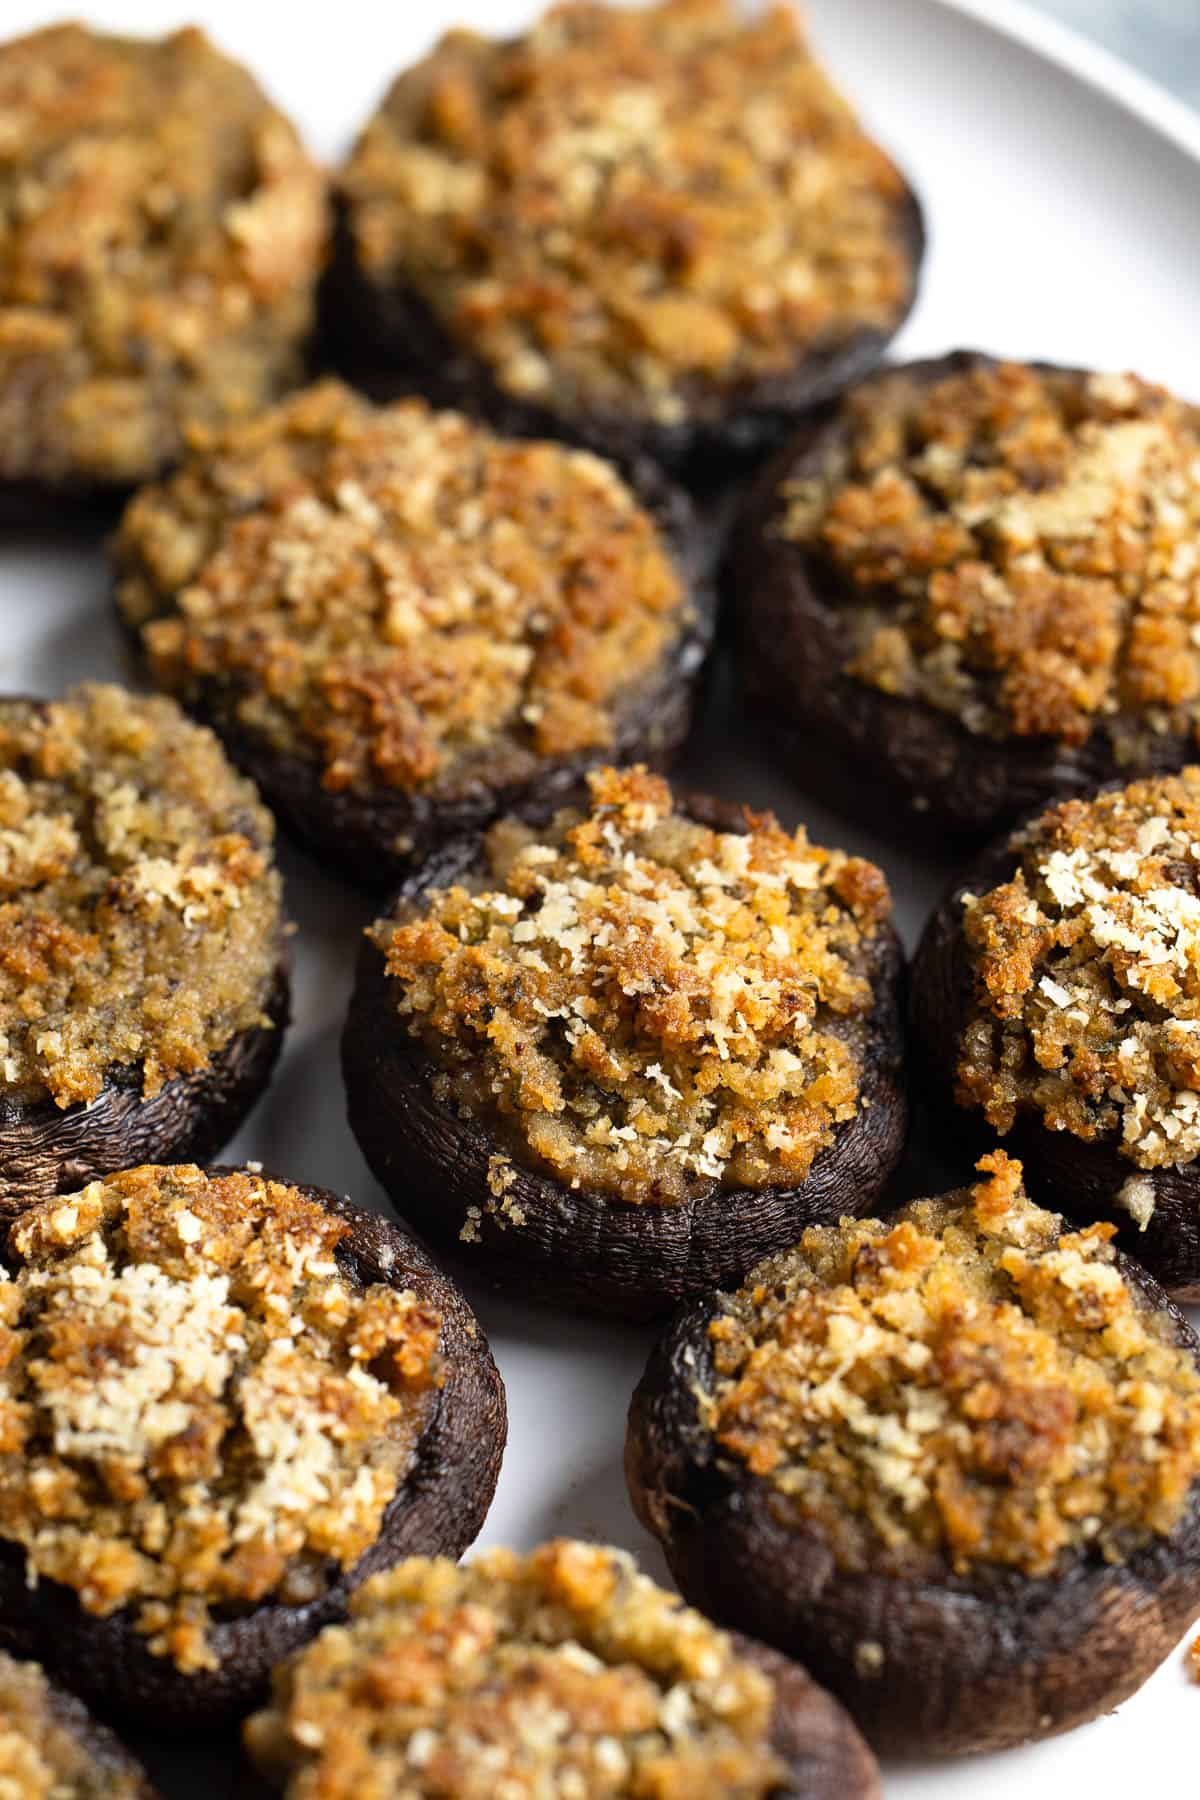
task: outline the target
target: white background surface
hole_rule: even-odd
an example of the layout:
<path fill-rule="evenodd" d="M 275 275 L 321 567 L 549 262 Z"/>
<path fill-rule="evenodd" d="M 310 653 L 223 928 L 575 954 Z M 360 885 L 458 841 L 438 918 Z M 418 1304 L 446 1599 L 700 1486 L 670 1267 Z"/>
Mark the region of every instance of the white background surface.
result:
<path fill-rule="evenodd" d="M 1034 19 L 988 0 L 809 0 L 816 41 L 923 195 L 932 235 L 923 297 L 899 348 L 933 353 L 959 344 L 1107 367 L 1132 367 L 1200 396 L 1200 130 L 1186 113 Z M 661 1577 L 662 1561 L 629 1512 L 620 1468 L 625 1407 L 649 1346 L 647 1335 L 531 1311 L 476 1290 L 474 1297 L 507 1382 L 512 1432 L 500 1489 L 482 1541 L 527 1545 L 556 1531 L 598 1536 L 631 1548 Z M 491 29 L 520 24 L 529 9 L 504 3 L 341 0 L 320 9 L 213 0 L 177 12 L 168 0 L 111 0 L 79 9 L 100 24 L 155 31 L 192 15 L 255 67 L 322 155 L 335 156 L 395 70 L 453 18 Z M 233 1150 L 289 1174 L 385 1207 L 345 1126 L 335 1047 L 366 904 L 285 853 L 289 906 L 300 927 L 294 1021 L 280 1074 Z M 1200 1701 L 1178 1653 L 1120 1714 L 1040 1747 L 960 1764 L 887 1769 L 888 1796 L 983 1800 L 1021 1791 L 1035 1800 L 1080 1790 L 1099 1797 L 1178 1769 L 1192 1786 Z M 106 602 L 106 571 L 100 551 L 30 542 L 0 546 L 0 688 L 50 693 L 85 675 L 128 678 Z M 728 699 L 719 695 L 687 774 L 731 798 L 774 807 L 789 824 L 803 817 L 816 836 L 876 855 L 891 876 L 910 943 L 946 875 L 898 844 L 880 844 L 772 770 Z M 227 1753 L 212 1745 L 150 1756 L 169 1793 L 215 1795 L 230 1791 Z M 47 20 L 46 5 L 0 0 L 5 33 Z M 987 21 L 1014 20 L 1026 43 Z M 1046 61 L 1031 45 L 1035 38 L 1060 57 Z"/>

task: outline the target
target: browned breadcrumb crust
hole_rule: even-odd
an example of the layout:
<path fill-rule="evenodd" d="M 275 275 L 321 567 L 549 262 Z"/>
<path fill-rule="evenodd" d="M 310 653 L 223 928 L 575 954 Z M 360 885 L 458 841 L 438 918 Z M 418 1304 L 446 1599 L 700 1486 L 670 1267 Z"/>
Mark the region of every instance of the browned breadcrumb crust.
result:
<path fill-rule="evenodd" d="M 908 192 L 895 166 L 870 139 L 810 54 L 791 10 L 778 5 L 747 21 L 728 0 L 666 0 L 643 11 L 593 4 L 556 5 L 523 38 L 499 44 L 462 30 L 447 34 L 427 59 L 400 76 L 361 138 L 342 176 L 355 255 L 370 281 L 413 288 L 452 337 L 483 358 L 503 389 L 567 412 L 585 406 L 677 423 L 692 411 L 697 393 L 780 372 L 869 328 L 891 330 L 908 305 L 913 278 L 902 223 Z"/>
<path fill-rule="evenodd" d="M 140 1069 L 143 1093 L 152 1097 L 169 1078 L 201 1069 L 239 1033 L 271 1024 L 263 1010 L 279 971 L 282 940 L 280 877 L 272 862 L 273 821 L 248 783 L 233 772 L 213 734 L 188 722 L 170 700 L 138 697 L 114 685 L 84 684 L 52 704 L 0 697 L 0 1093 L 50 1094 L 60 1107 L 96 1100 L 112 1070 Z"/>
<path fill-rule="evenodd" d="M 146 1165 L 38 1205 L 11 1227 L 0 1291 L 0 1537 L 24 1549 L 31 1585 L 43 1576 L 73 1588 L 84 1610 L 103 1617 L 128 1604 L 151 1649 L 187 1673 L 215 1665 L 207 1634 L 213 1610 L 250 1608 L 270 1595 L 300 1605 L 323 1592 L 330 1566 L 350 1567 L 377 1538 L 382 1517 L 410 1465 L 439 1376 L 440 1315 L 409 1291 L 354 1284 L 334 1255 L 349 1227 L 299 1190 L 246 1171 L 210 1175 L 192 1165 Z"/>
<path fill-rule="evenodd" d="M 1017 866 L 1010 880 L 984 894 L 963 899 L 963 931 L 974 981 L 974 1003 L 960 1033 L 955 1094 L 962 1106 L 983 1108 L 989 1123 L 1000 1133 L 1011 1129 L 1019 1114 L 1035 1113 L 1052 1129 L 1112 1142 L 1140 1169 L 1180 1165 L 1200 1154 L 1200 766 L 1052 808 L 1014 837 Z M 1131 1175 L 1119 1197 L 1143 1230 L 1154 1208 L 1152 1182 Z"/>
<path fill-rule="evenodd" d="M 1116 1264 L 1110 1223 L 1065 1233 L 1062 1219 L 1033 1205 L 1023 1193 L 1021 1165 L 999 1150 L 979 1160 L 980 1180 L 970 1190 L 910 1204 L 885 1222 L 852 1220 L 806 1232 L 797 1248 L 766 1260 L 722 1306 L 710 1329 L 716 1379 L 703 1400 L 707 1421 L 720 1447 L 773 1486 L 785 1518 L 826 1538 L 841 1568 L 911 1572 L 947 1560 L 959 1574 L 986 1563 L 1041 1577 L 1083 1552 L 1117 1563 L 1154 1535 L 1168 1535 L 1183 1515 L 1200 1467 L 1200 1373 L 1194 1353 L 1177 1345 L 1170 1314 L 1153 1311 Z"/>
<path fill-rule="evenodd" d="M 145 1789 L 135 1775 L 98 1761 L 91 1748 L 56 1715 L 52 1691 L 42 1669 L 35 1663 L 17 1662 L 0 1651 L 0 1800 L 144 1800 Z"/>
<path fill-rule="evenodd" d="M 814 552 L 833 574 L 855 650 L 848 672 L 887 694 L 920 700 L 956 717 L 969 731 L 998 738 L 1047 736 L 1078 746 L 1102 723 L 1125 758 L 1154 733 L 1191 731 L 1200 719 L 1200 415 L 1165 391 L 1127 375 L 1094 375 L 983 361 L 929 384 L 902 371 L 867 382 L 845 401 L 840 432 L 822 469 L 788 487 L 779 529 Z"/>
<path fill-rule="evenodd" d="M 455 1796 L 455 1800 L 600 1800 L 623 1795 L 646 1800 L 761 1800 L 788 1782 L 789 1772 L 768 1741 L 775 1690 L 768 1677 L 738 1655 L 728 1636 L 645 1577 L 622 1551 L 558 1539 L 522 1558 L 507 1550 L 487 1551 L 462 1568 L 445 1559 L 412 1559 L 364 1584 L 351 1600 L 349 1625 L 330 1628 L 276 1672 L 271 1706 L 247 1722 L 246 1743 L 262 1770 L 286 1782 L 288 1800 L 383 1800 L 383 1796 Z"/>
<path fill-rule="evenodd" d="M 462 885 L 432 892 L 374 927 L 400 1017 L 440 1067 L 439 1092 L 463 1117 L 492 1121 L 514 1153 L 565 1182 L 637 1203 L 677 1204 L 716 1188 L 801 1182 L 839 1123 L 854 1116 L 872 1005 L 869 941 L 891 913 L 886 880 L 872 864 L 809 844 L 802 828 L 787 834 L 772 817 L 747 815 L 745 832 L 717 832 L 687 818 L 664 781 L 636 768 L 593 772 L 586 810 L 564 810 L 543 830 L 503 820 L 487 838 L 486 865 Z M 501 1215 L 511 1176 L 495 1157 L 488 1181 Z"/>
<path fill-rule="evenodd" d="M 156 682 L 188 701 L 223 685 L 240 725 L 280 747 L 317 757 L 327 789 L 381 785 L 412 790 L 473 763 L 493 779 L 611 741 L 614 704 L 656 668 L 686 623 L 683 591 L 654 523 L 613 469 L 598 458 L 554 444 L 501 439 L 456 413 L 432 411 L 415 399 L 379 409 L 331 381 L 301 393 L 254 423 L 215 437 L 174 477 L 134 498 L 118 535 L 119 603 L 141 635 Z"/>
<path fill-rule="evenodd" d="M 128 483 L 147 478 L 179 455 L 185 424 L 251 415 L 299 378 L 327 236 L 323 182 L 291 125 L 269 102 L 248 72 L 225 58 L 194 28 L 154 41 L 103 36 L 67 23 L 0 45 L 0 478 Z"/>

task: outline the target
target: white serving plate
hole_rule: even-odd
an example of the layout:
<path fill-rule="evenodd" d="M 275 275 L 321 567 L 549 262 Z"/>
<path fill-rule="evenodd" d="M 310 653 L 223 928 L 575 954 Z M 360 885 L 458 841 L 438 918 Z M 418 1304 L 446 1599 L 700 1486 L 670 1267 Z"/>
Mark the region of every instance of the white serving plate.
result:
<path fill-rule="evenodd" d="M 1012 0 L 808 0 L 818 46 L 914 181 L 926 206 L 932 241 L 921 300 L 898 348 L 914 355 L 965 345 L 1144 373 L 1200 397 L 1200 120 L 1145 80 Z M 500 1487 L 481 1542 L 527 1546 L 552 1533 L 573 1533 L 623 1544 L 665 1580 L 660 1552 L 634 1520 L 624 1493 L 622 1453 L 625 1408 L 649 1347 L 650 1335 L 529 1309 L 480 1291 L 473 1295 L 507 1383 L 511 1430 Z M 505 0 L 341 0 L 331 8 L 254 6 L 243 0 L 110 0 L 85 7 L 90 20 L 119 29 L 159 31 L 193 16 L 256 68 L 324 156 L 336 156 L 393 71 L 421 52 L 440 29 L 463 18 L 487 31 L 520 25 L 531 8 Z M 278 1076 L 231 1153 L 387 1208 L 345 1125 L 336 1045 L 366 903 L 285 850 L 289 908 L 300 927 L 295 966 L 295 1016 Z M 1128 1793 L 1146 1772 L 1190 1766 L 1200 1705 L 1178 1652 L 1118 1714 L 1040 1746 L 957 1764 L 889 1766 L 885 1786 L 891 1799 L 987 1800 L 1019 1789 L 1035 1800 L 1071 1792 Z M 28 540 L 0 547 L 0 690 L 50 693 L 83 676 L 129 678 L 108 606 L 102 552 Z M 910 944 L 948 872 L 900 844 L 883 844 L 779 775 L 747 734 L 723 682 L 686 773 L 696 783 L 808 824 L 814 836 L 876 856 L 889 871 Z M 148 1757 L 168 1797 L 230 1794 L 236 1765 L 228 1746 L 148 1747 Z M 53 17 L 44 0 L 2 0 L 0 26 L 7 35 Z"/>

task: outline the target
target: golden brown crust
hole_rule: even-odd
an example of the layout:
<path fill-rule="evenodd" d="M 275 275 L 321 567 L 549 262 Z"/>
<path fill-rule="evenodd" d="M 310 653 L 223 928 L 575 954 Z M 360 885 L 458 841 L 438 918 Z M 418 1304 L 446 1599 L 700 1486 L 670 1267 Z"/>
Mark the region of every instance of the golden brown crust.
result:
<path fill-rule="evenodd" d="M 299 377 L 326 240 L 324 184 L 291 125 L 268 101 L 249 73 L 221 55 L 193 28 L 156 41 L 102 36 L 77 25 L 61 25 L 0 45 L 0 478 L 70 484 L 127 484 L 149 477 L 180 453 L 186 425 L 252 415 Z"/>
<path fill-rule="evenodd" d="M 566 1184 L 636 1203 L 676 1205 L 721 1187 L 802 1183 L 839 1124 L 854 1116 L 873 1005 L 870 941 L 891 915 L 886 881 L 874 866 L 784 832 L 771 817 L 747 818 L 744 832 L 712 830 L 676 808 L 668 784 L 638 768 L 591 775 L 589 802 L 537 829 L 509 820 L 491 830 L 484 866 L 462 884 L 433 890 L 375 928 L 399 1020 L 440 1067 L 438 1094 L 462 1116 L 496 1124 L 497 1151 L 489 1168 L 490 1210 L 503 1225 L 515 1174 L 508 1152 Z"/>
<path fill-rule="evenodd" d="M 790 1770 L 770 1745 L 774 1683 L 719 1630 L 637 1572 L 627 1554 L 561 1539 L 520 1558 L 506 1550 L 487 1551 L 459 1569 L 447 1560 L 414 1559 L 363 1585 L 352 1601 L 350 1625 L 328 1631 L 276 1673 L 272 1704 L 246 1726 L 247 1746 L 264 1771 L 287 1782 L 288 1800 L 347 1800 L 362 1794 L 455 1795 L 460 1800 L 491 1800 L 499 1791 L 511 1797 L 653 1795 L 659 1800 L 760 1800 L 788 1784 Z"/>
<path fill-rule="evenodd" d="M 952 716 L 972 734 L 999 739 L 1048 737 L 1077 748 L 1101 725 L 1128 760 L 1147 738 L 1194 730 L 1200 708 L 1200 587 L 1194 539 L 1200 526 L 1200 430 L 1196 411 L 1134 376 L 1097 375 L 980 359 L 932 381 L 902 370 L 864 383 L 847 399 L 821 465 L 790 483 L 775 530 L 821 562 L 853 647 L 847 672 L 887 695 L 919 700 Z"/>
<path fill-rule="evenodd" d="M 1042 1577 L 1083 1551 L 1118 1564 L 1154 1537 L 1166 1538 L 1183 1518 L 1200 1468 L 1200 1372 L 1169 1314 L 1153 1311 L 1116 1261 L 1110 1224 L 1064 1234 L 1061 1220 L 1025 1198 L 1019 1163 L 996 1151 L 979 1162 L 982 1179 L 967 1193 L 914 1203 L 887 1221 L 850 1222 L 806 1232 L 799 1247 L 761 1264 L 738 1293 L 723 1298 L 711 1327 L 714 1387 L 702 1400 L 706 1423 L 723 1451 L 774 1486 L 783 1518 L 822 1536 L 841 1569 L 931 1575 L 947 1563 L 960 1575 L 986 1563 Z"/>
<path fill-rule="evenodd" d="M 271 857 L 274 824 L 249 783 L 234 774 L 212 735 L 188 722 L 170 700 L 139 698 L 116 686 L 85 684 L 53 703 L 0 698 L 0 1092 L 28 1100 L 49 1094 L 59 1107 L 96 1100 L 112 1070 L 137 1069 L 147 1099 L 175 1076 L 203 1069 L 239 1035 L 271 1023 L 264 1015 L 277 981 L 282 950 L 281 881 Z"/>
<path fill-rule="evenodd" d="M 151 1649 L 185 1672 L 215 1667 L 206 1635 L 212 1608 L 253 1605 L 272 1595 L 298 1606 L 322 1593 L 330 1568 L 350 1568 L 375 1541 L 387 1507 L 407 1475 L 439 1377 L 440 1314 L 411 1293 L 380 1284 L 362 1288 L 342 1272 L 335 1255 L 350 1226 L 298 1190 L 244 1170 L 208 1174 L 192 1165 L 144 1166 L 31 1208 L 10 1230 L 0 1288 L 0 1536 L 23 1549 L 29 1572 L 74 1589 L 84 1611 L 103 1618 L 130 1604 Z"/>
<path fill-rule="evenodd" d="M 1001 885 L 963 899 L 962 934 L 973 994 L 957 1042 L 956 1097 L 963 1106 L 982 1108 L 990 1126 L 1004 1133 L 1025 1113 L 1081 1139 L 1113 1141 L 1136 1170 L 1189 1164 L 1200 1148 L 1200 767 L 1176 775 L 1144 781 L 1053 808 L 1012 837 L 1013 872 Z M 1143 1228 L 1154 1208 L 1153 1185 L 1131 1172 L 1120 1201 Z"/>
<path fill-rule="evenodd" d="M 414 291 L 455 344 L 470 348 L 508 395 L 569 414 L 632 415 L 669 427 L 740 384 L 779 374 L 868 330 L 892 331 L 912 299 L 908 189 L 809 53 L 790 10 L 775 6 L 748 23 L 724 0 L 667 0 L 644 11 L 593 4 L 553 7 L 526 36 L 503 44 L 454 31 L 423 62 L 401 75 L 360 139 L 341 180 L 358 267 L 370 283 Z"/>
<path fill-rule="evenodd" d="M 558 445 L 501 439 L 458 414 L 432 412 L 419 400 L 378 409 L 331 381 L 305 391 L 259 421 L 208 440 L 181 472 L 130 503 L 117 542 L 120 607 L 141 636 L 155 680 L 191 703 L 221 688 L 238 730 L 316 761 L 327 791 L 438 788 L 486 765 L 489 780 L 518 779 L 543 761 L 601 748 L 612 740 L 614 707 L 660 665 L 689 622 L 683 591 L 655 525 L 611 466 Z"/>

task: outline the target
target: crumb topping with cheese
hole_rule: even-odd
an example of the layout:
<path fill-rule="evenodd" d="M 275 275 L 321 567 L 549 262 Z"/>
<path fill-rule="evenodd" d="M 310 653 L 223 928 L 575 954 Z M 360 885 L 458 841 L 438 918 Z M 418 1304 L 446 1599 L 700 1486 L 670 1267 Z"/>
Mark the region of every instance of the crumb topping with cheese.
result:
<path fill-rule="evenodd" d="M 760 1800 L 791 1785 L 789 1768 L 770 1747 L 774 1686 L 768 1677 L 738 1653 L 728 1636 L 639 1573 L 627 1553 L 559 1539 L 522 1558 L 507 1550 L 486 1551 L 461 1568 L 445 1559 L 412 1559 L 364 1584 L 351 1600 L 349 1624 L 330 1628 L 276 1672 L 270 1707 L 247 1722 L 245 1740 L 260 1769 L 285 1784 L 289 1800 L 354 1800 L 360 1795 L 455 1796 L 457 1800 L 633 1800 Z"/>
<path fill-rule="evenodd" d="M 528 778 L 542 759 L 605 747 L 613 738 L 615 711 L 656 674 L 691 618 L 682 587 L 656 525 L 611 465 L 555 443 L 502 439 L 457 413 L 433 411 L 416 399 L 378 409 L 332 380 L 306 390 L 249 425 L 212 437 L 178 473 L 130 503 L 117 542 L 120 605 L 140 635 L 156 682 L 188 703 L 202 702 L 281 752 L 316 758 L 326 788 L 417 788 L 436 781 Z"/>
<path fill-rule="evenodd" d="M 112 1759 L 97 1755 L 93 1745 L 84 1741 L 55 1704 L 55 1695 L 42 1669 L 36 1663 L 16 1661 L 0 1650 L 0 1800 L 145 1800 L 147 1791 L 137 1775 Z"/>
<path fill-rule="evenodd" d="M 833 350 L 865 330 L 892 331 L 910 303 L 913 281 L 908 192 L 896 167 L 870 138 L 810 52 L 792 9 L 776 4 L 749 20 L 728 0 L 662 0 L 645 10 L 591 3 L 553 6 L 523 38 L 497 43 L 463 30 L 448 33 L 426 59 L 401 75 L 361 137 L 340 179 L 356 259 L 370 282 L 413 289 L 453 340 L 483 359 L 503 390 L 567 413 L 588 407 L 672 424 L 727 400 L 730 387 L 789 371 L 809 353 Z"/>
<path fill-rule="evenodd" d="M 847 672 L 886 694 L 923 701 L 954 717 L 971 732 L 996 738 L 1049 737 L 1077 747 L 1100 727 L 1127 761 L 1161 734 L 1193 732 L 1200 716 L 1200 414 L 1163 390 L 1128 375 L 1081 374 L 978 359 L 933 382 L 902 370 L 868 381 L 848 397 L 820 467 L 784 484 L 776 530 L 807 549 L 826 571 L 854 650 Z"/>
<path fill-rule="evenodd" d="M 333 1570 L 350 1568 L 375 1541 L 386 1509 L 408 1473 L 439 1376 L 440 1315 L 410 1291 L 359 1283 L 336 1254 L 350 1227 L 303 1192 L 244 1170 L 216 1175 L 181 1165 L 138 1167 L 33 1207 L 11 1227 L 0 1273 L 0 1537 L 24 1549 L 31 1586 L 44 1577 L 73 1588 L 84 1611 L 103 1617 L 125 1606 L 152 1649 L 186 1672 L 216 1666 L 207 1632 L 215 1614 L 249 1608 L 269 1597 L 301 1605 L 322 1594 Z"/>
<path fill-rule="evenodd" d="M 974 1002 L 959 1039 L 955 1093 L 961 1105 L 981 1108 L 996 1131 L 1007 1132 L 1020 1114 L 1035 1113 L 1052 1129 L 1112 1142 L 1141 1170 L 1178 1166 L 1200 1154 L 1200 766 L 1053 808 L 1012 838 L 1016 867 L 1010 879 L 985 894 L 964 897 L 963 930 L 974 981 Z M 1153 1184 L 1131 1178 L 1121 1191 L 1123 1205 L 1143 1228 L 1153 1210 Z"/>
<path fill-rule="evenodd" d="M 153 41 L 97 34 L 78 24 L 62 24 L 0 44 L 0 478 L 131 483 L 148 478 L 179 455 L 187 424 L 250 416 L 300 378 L 327 233 L 323 181 L 289 121 L 272 106 L 248 71 L 225 58 L 194 28 Z"/>
<path fill-rule="evenodd" d="M 142 698 L 116 686 L 85 683 L 54 703 L 0 697 L 0 1092 L 31 1098 L 48 1093 L 60 1107 L 97 1099 L 111 1070 L 137 1069 L 147 1098 L 173 1077 L 201 1069 L 237 1035 L 272 1023 L 264 1012 L 278 977 L 282 954 L 281 882 L 272 860 L 273 822 L 250 783 L 235 774 L 212 734 L 188 722 L 171 700 Z"/>
<path fill-rule="evenodd" d="M 714 1374 L 703 1412 L 722 1451 L 769 1484 L 786 1519 L 827 1539 L 841 1568 L 910 1572 L 950 1565 L 959 1574 L 986 1563 L 1044 1577 L 1084 1553 L 1117 1562 L 1180 1524 L 1200 1471 L 1200 1369 L 1195 1352 L 1179 1345 L 1171 1314 L 1156 1309 L 1116 1263 L 1110 1223 L 1067 1232 L 1060 1218 L 1033 1205 L 1023 1193 L 1021 1165 L 999 1151 L 981 1158 L 973 1188 L 907 1206 L 887 1220 L 852 1221 L 806 1231 L 798 1247 L 760 1263 L 737 1293 L 723 1297 L 710 1330 Z"/>
<path fill-rule="evenodd" d="M 772 817 L 746 815 L 745 831 L 709 829 L 677 809 L 667 783 L 637 768 L 593 773 L 586 809 L 564 811 L 541 831 L 504 820 L 488 836 L 484 861 L 462 884 L 430 894 L 373 927 L 400 1019 L 440 1067 L 436 1091 L 465 1118 L 483 1118 L 515 1158 L 567 1182 L 636 1203 L 677 1204 L 716 1188 L 800 1183 L 841 1123 L 855 1117 L 868 1042 L 881 928 L 891 916 L 887 881 L 875 866 L 782 830 Z M 503 1208 L 511 1176 L 502 1164 L 490 1170 L 493 1199 Z"/>

